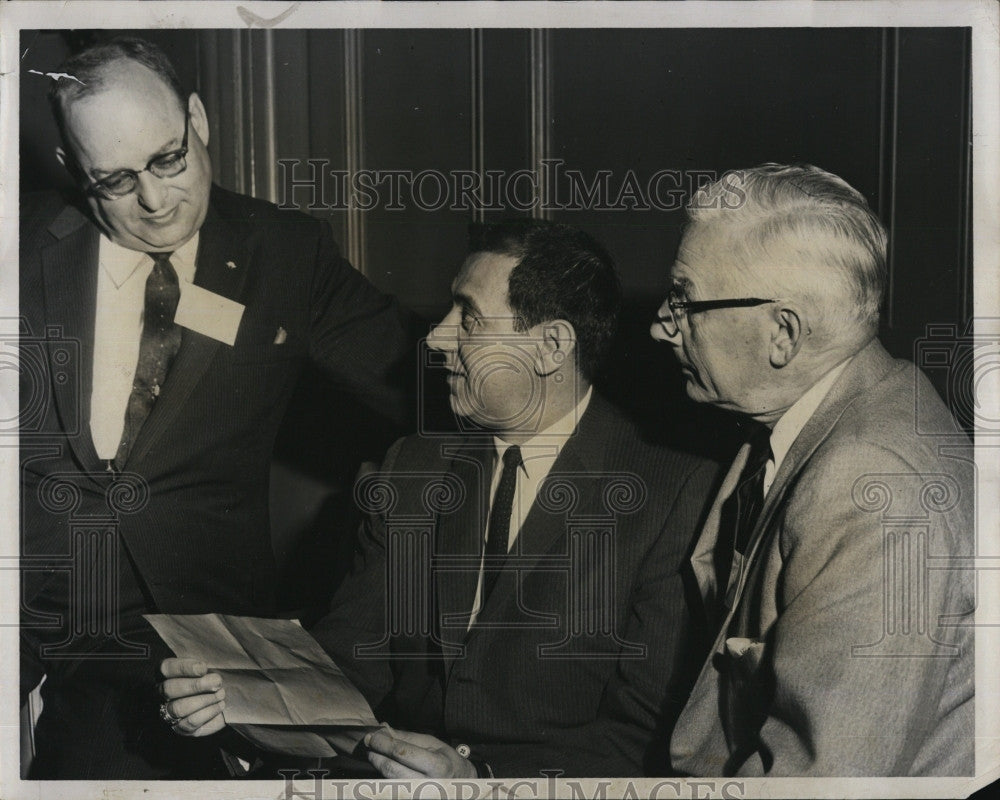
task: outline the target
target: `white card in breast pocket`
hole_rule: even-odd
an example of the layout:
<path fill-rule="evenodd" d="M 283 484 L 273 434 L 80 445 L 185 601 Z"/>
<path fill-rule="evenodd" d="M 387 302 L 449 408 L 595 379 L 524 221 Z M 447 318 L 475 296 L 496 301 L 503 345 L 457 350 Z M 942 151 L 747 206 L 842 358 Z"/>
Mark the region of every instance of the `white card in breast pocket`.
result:
<path fill-rule="evenodd" d="M 245 306 L 235 301 L 209 291 L 195 284 L 182 284 L 181 295 L 175 315 L 175 323 L 231 346 L 234 344 Z"/>

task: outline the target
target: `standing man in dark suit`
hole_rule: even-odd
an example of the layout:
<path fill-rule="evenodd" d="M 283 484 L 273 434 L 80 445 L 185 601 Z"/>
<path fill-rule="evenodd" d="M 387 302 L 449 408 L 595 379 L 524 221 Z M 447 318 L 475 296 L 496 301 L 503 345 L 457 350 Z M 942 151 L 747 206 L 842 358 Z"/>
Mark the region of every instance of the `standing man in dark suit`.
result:
<path fill-rule="evenodd" d="M 488 227 L 476 241 L 453 284 L 453 307 L 427 339 L 447 370 L 452 410 L 464 421 L 465 435 L 443 438 L 425 434 L 402 439 L 390 449 L 380 472 L 359 481 L 355 496 L 370 513 L 361 531 L 355 568 L 312 633 L 367 696 L 378 716 L 399 729 L 372 734 L 367 741 L 369 760 L 386 778 L 537 776 L 547 769 L 574 776 L 633 775 L 666 768 L 662 746 L 685 696 L 689 629 L 680 569 L 716 472 L 715 465 L 644 442 L 633 426 L 590 385 L 614 330 L 620 290 L 611 259 L 591 238 L 563 225 L 527 220 Z M 167 712 L 182 717 L 175 730 L 199 737 L 222 729 L 224 695 L 205 693 L 219 677 L 192 660 L 170 659 L 163 666 Z"/>
<path fill-rule="evenodd" d="M 57 155 L 78 182 L 82 203 L 70 206 L 55 196 L 25 199 L 21 209 L 20 304 L 26 328 L 35 338 L 22 349 L 22 698 L 44 678 L 33 778 L 144 778 L 211 775 L 212 766 L 186 750 L 149 708 L 156 670 L 155 636 L 139 615 L 146 612 L 271 614 L 276 586 L 268 517 L 268 473 L 273 441 L 297 377 L 307 360 L 326 370 L 357 397 L 398 424 L 404 399 L 391 374 L 410 349 L 399 310 L 339 256 L 326 223 L 212 186 L 208 120 L 198 95 L 183 93 L 169 60 L 154 46 L 140 39 L 118 39 L 83 52 L 62 65 L 50 96 L 64 145 Z"/>
<path fill-rule="evenodd" d="M 770 164 L 729 174 L 696 193 L 671 276 L 672 287 L 651 334 L 672 346 L 685 374 L 690 397 L 741 414 L 748 435 L 712 507 L 691 561 L 710 618 L 717 620 L 718 635 L 675 730 L 671 750 L 674 767 L 696 776 L 953 776 L 973 774 L 975 733 L 972 575 L 965 560 L 974 553 L 974 479 L 971 447 L 928 381 L 912 363 L 891 358 L 875 337 L 886 279 L 886 233 L 861 194 L 838 177 L 815 167 Z"/>

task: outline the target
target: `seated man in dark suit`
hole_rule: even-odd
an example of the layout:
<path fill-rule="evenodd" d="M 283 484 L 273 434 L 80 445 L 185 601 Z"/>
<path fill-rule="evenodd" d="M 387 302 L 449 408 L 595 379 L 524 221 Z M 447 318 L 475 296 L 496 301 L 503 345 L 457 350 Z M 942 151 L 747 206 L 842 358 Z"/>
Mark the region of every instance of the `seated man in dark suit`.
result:
<path fill-rule="evenodd" d="M 696 193 L 671 276 L 673 286 L 652 329 L 653 337 L 669 343 L 682 366 L 691 398 L 741 414 L 748 438 L 721 487 L 691 560 L 709 614 L 717 619 L 718 635 L 675 731 L 671 747 L 674 768 L 696 776 L 956 776 L 973 774 L 975 740 L 973 621 L 973 578 L 966 559 L 974 553 L 974 472 L 971 446 L 925 376 L 910 362 L 892 358 L 877 340 L 879 311 L 886 282 L 886 232 L 861 194 L 838 177 L 812 166 L 767 165 L 729 174 Z"/>
<path fill-rule="evenodd" d="M 274 613 L 276 584 L 268 505 L 269 465 L 277 431 L 299 376 L 309 361 L 384 419 L 401 420 L 406 403 L 392 372 L 413 350 L 398 307 L 339 256 L 328 223 L 212 186 L 208 118 L 197 94 L 184 92 L 165 54 L 146 41 L 127 37 L 85 50 L 61 66 L 50 96 L 64 145 L 57 154 L 79 185 L 73 199 L 50 193 L 21 199 L 20 312 L 31 339 L 23 344 L 21 379 L 21 702 L 42 679 L 43 710 L 35 732 L 34 778 L 120 778 L 197 777 L 211 774 L 218 760 L 200 761 L 183 740 L 167 735 L 155 712 L 156 636 L 140 616 L 147 612 L 195 613 L 213 610 L 260 616 Z"/>
<path fill-rule="evenodd" d="M 378 716 L 399 730 L 375 732 L 367 741 L 369 761 L 386 777 L 539 776 L 544 769 L 575 776 L 630 775 L 666 769 L 661 749 L 685 694 L 688 622 L 680 569 L 716 472 L 713 464 L 644 442 L 633 425 L 594 391 L 591 383 L 614 332 L 620 285 L 609 255 L 589 237 L 563 225 L 527 220 L 490 226 L 475 241 L 452 287 L 453 308 L 427 339 L 447 370 L 451 404 L 465 431 L 458 436 L 415 435 L 392 446 L 379 472 L 359 481 L 355 496 L 370 513 L 360 532 L 356 568 L 336 594 L 329 614 L 311 632 L 369 699 Z M 165 711 L 179 719 L 173 729 L 189 737 L 213 733 L 226 725 L 219 707 L 225 695 L 208 692 L 220 678 L 192 660 L 170 659 L 163 663 Z"/>

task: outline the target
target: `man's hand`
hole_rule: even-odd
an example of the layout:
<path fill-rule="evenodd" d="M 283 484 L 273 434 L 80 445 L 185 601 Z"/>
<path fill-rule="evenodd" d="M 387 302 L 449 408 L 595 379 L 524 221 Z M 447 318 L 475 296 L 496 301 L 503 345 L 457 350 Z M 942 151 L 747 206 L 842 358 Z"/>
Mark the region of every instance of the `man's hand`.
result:
<path fill-rule="evenodd" d="M 476 767 L 449 745 L 430 735 L 394 730 L 388 727 L 365 736 L 365 744 L 369 750 L 368 759 L 383 776 L 390 779 L 457 778 L 477 778 Z"/>
<path fill-rule="evenodd" d="M 208 673 L 206 663 L 194 659 L 167 658 L 161 664 L 160 670 L 165 679 L 160 685 L 160 692 L 165 701 L 166 710 L 180 720 L 172 726 L 175 732 L 185 736 L 201 737 L 213 734 L 223 729 L 226 725 L 222 712 L 225 707 L 225 691 L 222 687 L 222 677 L 216 673 Z"/>

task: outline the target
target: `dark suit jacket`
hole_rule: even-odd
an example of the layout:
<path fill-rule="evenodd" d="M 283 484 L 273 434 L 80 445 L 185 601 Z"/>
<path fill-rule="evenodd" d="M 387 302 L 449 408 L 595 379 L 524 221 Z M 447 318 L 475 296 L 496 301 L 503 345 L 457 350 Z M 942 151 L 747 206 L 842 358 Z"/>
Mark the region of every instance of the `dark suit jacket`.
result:
<path fill-rule="evenodd" d="M 268 513 L 269 465 L 275 434 L 302 366 L 310 359 L 335 377 L 345 390 L 398 422 L 403 398 L 392 372 L 411 349 L 397 305 L 379 292 L 339 256 L 327 223 L 213 187 L 209 211 L 200 233 L 195 284 L 246 305 L 233 347 L 187 329 L 162 391 L 117 479 L 96 456 L 89 428 L 99 233 L 84 214 L 51 195 L 25 199 L 20 244 L 20 303 L 23 327 L 21 384 L 22 654 L 22 690 L 30 690 L 45 671 L 54 684 L 79 661 L 60 657 L 87 649 L 136 654 L 115 641 L 139 612 L 270 614 L 275 590 Z M 83 549 L 74 560 L 74 532 L 87 525 L 115 531 L 106 567 L 104 551 Z M 116 608 L 107 609 L 99 589 L 89 593 L 83 575 L 94 569 L 121 575 Z M 93 616 L 97 608 L 99 635 L 80 635 L 70 630 L 75 617 Z M 70 645 L 43 655 L 41 648 L 69 639 Z M 284 344 L 274 344 L 279 326 L 288 333 Z"/>
<path fill-rule="evenodd" d="M 767 496 L 748 551 L 748 565 L 730 576 L 730 612 L 677 725 L 671 747 L 675 766 L 691 776 L 849 776 L 968 775 L 973 772 L 974 717 L 973 576 L 967 560 L 974 552 L 974 478 L 971 447 L 926 379 L 911 363 L 892 359 L 875 340 L 853 358 L 792 445 Z M 741 454 L 713 504 L 692 562 L 705 598 L 719 597 L 710 555 L 718 533 L 719 509 L 742 464 Z M 918 430 L 953 433 L 943 436 L 919 434 Z"/>
<path fill-rule="evenodd" d="M 640 775 L 650 762 L 665 769 L 657 749 L 684 699 L 687 619 L 679 570 L 717 471 L 714 464 L 643 442 L 632 425 L 595 393 L 575 433 L 562 450 L 523 525 L 504 570 L 471 631 L 467 627 L 476 588 L 494 454 L 492 439 L 409 437 L 392 447 L 380 472 L 361 480 L 355 493 L 360 504 L 373 512 L 362 527 L 356 566 L 334 598 L 330 613 L 312 632 L 366 694 L 379 716 L 398 728 L 429 732 L 454 744 L 466 743 L 502 776 L 537 776 L 547 768 L 573 775 Z"/>

